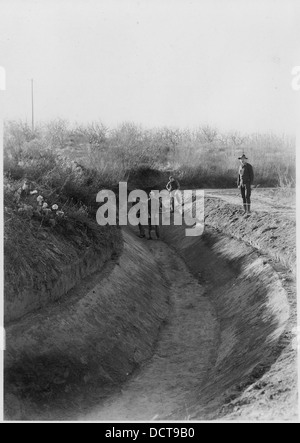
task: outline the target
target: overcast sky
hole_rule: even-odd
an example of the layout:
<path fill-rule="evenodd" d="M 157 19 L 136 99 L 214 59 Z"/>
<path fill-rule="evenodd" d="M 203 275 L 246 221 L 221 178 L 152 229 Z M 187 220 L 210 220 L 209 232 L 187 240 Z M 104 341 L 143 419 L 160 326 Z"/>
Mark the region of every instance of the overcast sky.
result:
<path fill-rule="evenodd" d="M 7 78 L 7 92 L 1 94 L 4 117 L 31 121 L 30 78 L 34 78 L 36 117 L 40 121 L 60 117 L 73 121 L 84 122 L 100 119 L 109 127 L 125 121 L 131 121 L 148 126 L 168 125 L 182 127 L 192 127 L 207 123 L 226 130 L 255 131 L 269 131 L 294 133 L 296 128 L 296 94 L 291 87 L 291 71 L 294 66 L 299 65 L 300 29 L 299 0 L 81 0 L 0 0 L 0 66 L 5 66 Z"/>

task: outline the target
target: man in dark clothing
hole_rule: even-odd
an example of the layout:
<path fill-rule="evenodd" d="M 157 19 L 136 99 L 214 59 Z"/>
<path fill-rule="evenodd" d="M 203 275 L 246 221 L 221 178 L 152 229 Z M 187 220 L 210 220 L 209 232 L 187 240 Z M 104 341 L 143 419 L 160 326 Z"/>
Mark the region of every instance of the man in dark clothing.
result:
<path fill-rule="evenodd" d="M 180 190 L 180 185 L 178 181 L 172 176 L 170 176 L 169 179 L 169 181 L 166 187 L 169 192 L 175 191 L 176 190 Z"/>
<path fill-rule="evenodd" d="M 247 162 L 248 158 L 243 154 L 239 159 L 241 164 L 240 165 L 238 179 L 238 186 L 241 190 L 241 194 L 242 196 L 245 214 L 251 214 L 251 186 L 253 185 L 254 177 L 253 167 Z"/>
<path fill-rule="evenodd" d="M 139 230 L 139 236 L 140 238 L 144 238 L 146 237 L 145 233 L 145 229 L 143 225 L 140 223 L 138 224 Z M 140 196 L 139 198 L 138 196 L 135 203 L 132 203 L 132 207 L 141 202 Z M 141 211 L 139 211 L 141 210 L 137 211 L 137 217 L 141 218 Z"/>

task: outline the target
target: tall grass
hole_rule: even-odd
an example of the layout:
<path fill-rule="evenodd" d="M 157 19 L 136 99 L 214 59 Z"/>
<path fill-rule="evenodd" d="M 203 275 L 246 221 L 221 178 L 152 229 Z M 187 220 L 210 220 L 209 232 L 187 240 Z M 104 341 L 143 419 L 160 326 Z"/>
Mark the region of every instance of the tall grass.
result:
<path fill-rule="evenodd" d="M 95 215 L 97 210 L 96 195 L 103 185 L 102 178 L 96 168 L 86 169 L 70 159 L 64 152 L 69 142 L 69 135 L 65 125 L 59 121 L 39 128 L 33 133 L 30 128 L 22 123 L 9 122 L 5 127 L 4 174 L 4 218 L 5 222 L 4 239 L 5 265 L 5 288 L 6 300 L 15 298 L 24 286 L 38 291 L 42 282 L 50 283 L 56 280 L 63 266 L 81 258 L 89 247 L 100 255 L 106 247 L 117 254 L 123 242 L 118 228 L 114 226 L 101 227 L 97 225 Z M 44 205 L 38 202 L 42 197 Z"/>
<path fill-rule="evenodd" d="M 101 122 L 95 122 L 88 125 L 71 125 L 62 120 L 57 120 L 44 125 L 39 125 L 34 133 L 23 122 L 8 122 L 5 126 L 5 147 L 4 162 L 5 172 L 19 178 L 22 173 L 34 177 L 36 173 L 36 163 L 40 163 L 40 171 L 43 175 L 46 169 L 41 166 L 43 160 L 48 164 L 52 156 L 58 154 L 75 161 L 85 168 L 96 173 L 98 186 L 114 188 L 121 181 L 130 181 L 147 170 L 160 171 L 164 180 L 170 172 L 177 175 L 183 186 L 196 187 L 235 187 L 238 164 L 238 156 L 245 152 L 254 168 L 255 174 L 255 183 L 263 187 L 275 187 L 283 185 L 283 179 L 294 186 L 295 182 L 295 139 L 283 135 L 265 134 L 242 134 L 235 132 L 223 133 L 214 128 L 203 126 L 192 130 L 188 129 L 184 130 L 164 127 L 160 128 L 146 129 L 132 123 L 124 123 L 113 129 L 106 128 Z M 25 171 L 23 167 L 24 160 L 27 166 Z"/>
<path fill-rule="evenodd" d="M 287 137 L 268 134 L 252 134 L 244 136 L 236 133 L 221 134 L 207 127 L 197 129 L 193 131 L 164 128 L 159 128 L 147 130 L 132 124 L 125 124 L 111 131 L 108 131 L 105 139 L 97 146 L 91 145 L 84 159 L 85 164 L 89 167 L 95 167 L 118 178 L 129 179 L 136 171 L 147 168 L 175 173 L 181 181 L 183 186 L 196 187 L 235 187 L 239 163 L 238 156 L 245 152 L 254 168 L 255 172 L 255 182 L 263 187 L 274 187 L 282 185 L 281 177 L 284 177 L 291 182 L 295 182 L 295 139 Z"/>

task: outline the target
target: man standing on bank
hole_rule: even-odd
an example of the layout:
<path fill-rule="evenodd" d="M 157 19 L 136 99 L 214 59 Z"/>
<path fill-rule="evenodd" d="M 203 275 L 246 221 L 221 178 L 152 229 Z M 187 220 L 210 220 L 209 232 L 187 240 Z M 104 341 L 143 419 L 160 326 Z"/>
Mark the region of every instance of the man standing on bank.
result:
<path fill-rule="evenodd" d="M 253 184 L 254 178 L 254 174 L 252 165 L 247 162 L 248 158 L 243 154 L 239 159 L 241 164 L 240 165 L 238 179 L 238 186 L 241 190 L 241 194 L 242 196 L 245 214 L 251 214 L 251 188 Z"/>

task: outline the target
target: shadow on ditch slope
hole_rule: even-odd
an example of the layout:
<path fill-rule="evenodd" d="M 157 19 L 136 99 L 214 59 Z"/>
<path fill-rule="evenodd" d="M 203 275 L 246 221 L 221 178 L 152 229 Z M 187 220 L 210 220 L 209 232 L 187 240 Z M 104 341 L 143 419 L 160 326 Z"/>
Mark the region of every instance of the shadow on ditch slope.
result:
<path fill-rule="evenodd" d="M 29 314 L 18 322 L 10 325 L 6 328 L 7 348 L 5 355 L 5 403 L 6 419 L 22 420 L 37 419 L 49 420 L 72 419 L 84 406 L 97 403 L 116 390 L 127 380 L 128 376 L 146 360 L 150 358 L 162 324 L 169 311 L 168 291 L 156 262 L 140 242 L 124 232 L 124 249 L 120 258 L 106 266 L 104 270 L 92 278 L 86 279 L 62 300 L 41 311 Z"/>

